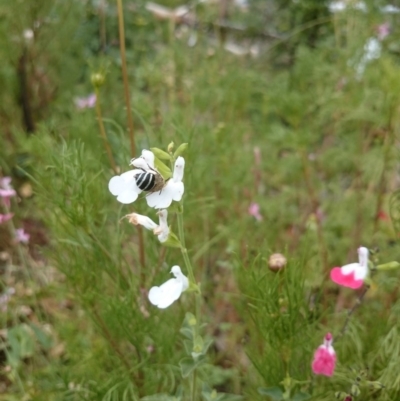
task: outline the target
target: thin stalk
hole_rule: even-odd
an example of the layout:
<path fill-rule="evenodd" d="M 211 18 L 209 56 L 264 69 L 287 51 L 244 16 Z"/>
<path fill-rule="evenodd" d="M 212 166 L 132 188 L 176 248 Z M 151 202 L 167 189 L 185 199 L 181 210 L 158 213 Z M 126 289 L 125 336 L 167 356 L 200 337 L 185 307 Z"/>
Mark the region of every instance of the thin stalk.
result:
<path fill-rule="evenodd" d="M 127 119 L 130 142 L 131 157 L 135 157 L 136 151 L 134 136 L 134 125 L 131 106 L 129 84 L 127 70 L 124 24 L 122 0 L 117 0 L 119 35 L 119 39 L 121 58 L 121 67 L 123 80 L 125 101 L 126 105 Z M 139 259 L 142 270 L 140 275 L 142 285 L 145 281 L 145 259 L 144 240 L 142 227 L 140 225 L 138 229 L 139 255 Z"/>
<path fill-rule="evenodd" d="M 335 342 L 337 342 L 344 335 L 346 331 L 351 318 L 353 314 L 356 310 L 362 303 L 365 296 L 370 287 L 369 285 L 365 285 L 365 287 L 356 300 L 356 301 L 352 308 L 348 311 L 346 319 L 342 327 L 342 328 L 338 334 L 335 338 Z"/>
<path fill-rule="evenodd" d="M 102 0 L 100 4 L 99 5 L 100 28 L 100 39 L 101 49 L 103 53 L 106 51 L 106 27 L 105 18 L 106 0 Z"/>
<path fill-rule="evenodd" d="M 192 264 L 191 264 L 186 247 L 185 240 L 183 220 L 183 204 L 181 204 L 182 212 L 177 214 L 177 218 L 179 238 L 181 243 L 181 250 L 184 261 L 188 272 L 189 278 L 192 283 L 197 285 L 193 270 Z M 197 323 L 196 326 L 196 335 L 198 335 L 199 321 L 200 317 L 201 297 L 200 292 L 196 290 L 195 297 L 195 314 Z M 195 368 L 191 376 L 191 401 L 196 401 L 196 388 L 197 372 Z"/>
<path fill-rule="evenodd" d="M 97 118 L 100 132 L 103 139 L 103 142 L 109 159 L 110 165 L 116 175 L 118 172 L 114 158 L 112 152 L 106 133 L 103 121 L 100 100 L 100 91 L 97 87 L 95 90 L 96 96 L 96 101 L 95 105 L 96 113 Z"/>
<path fill-rule="evenodd" d="M 186 267 L 187 268 L 189 277 L 193 284 L 196 284 L 195 276 L 194 275 L 193 270 L 188 254 L 185 243 L 185 239 L 183 225 L 183 210 L 182 213 L 178 213 L 177 216 L 178 229 L 179 237 L 182 247 L 181 248 L 182 256 L 183 256 Z"/>
<path fill-rule="evenodd" d="M 124 27 L 123 10 L 122 0 L 117 0 L 118 16 L 119 35 L 119 39 L 121 58 L 121 63 L 124 91 L 127 114 L 128 127 L 131 149 L 131 156 L 135 157 L 136 152 L 135 150 L 134 131 L 134 127 L 130 99 L 130 95 L 127 68 L 126 56 Z"/>
<path fill-rule="evenodd" d="M 304 178 L 306 183 L 307 190 L 311 204 L 313 212 L 315 215 L 316 224 L 317 228 L 317 236 L 320 254 L 321 261 L 324 269 L 324 273 L 328 273 L 330 269 L 328 262 L 328 254 L 323 232 L 321 220 L 318 216 L 318 211 L 320 204 L 314 187 L 312 183 L 311 174 L 307 156 L 302 152 Z"/>
<path fill-rule="evenodd" d="M 194 401 L 196 400 L 196 385 L 197 373 L 197 369 L 195 369 L 192 376 L 192 381 L 191 396 L 191 400 Z"/>

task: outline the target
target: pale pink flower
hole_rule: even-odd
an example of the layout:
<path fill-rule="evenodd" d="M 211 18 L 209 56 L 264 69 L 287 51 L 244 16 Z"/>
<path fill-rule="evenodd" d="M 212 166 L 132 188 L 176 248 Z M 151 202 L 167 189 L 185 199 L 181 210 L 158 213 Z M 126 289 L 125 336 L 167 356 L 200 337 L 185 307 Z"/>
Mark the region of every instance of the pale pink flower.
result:
<path fill-rule="evenodd" d="M 389 25 L 388 21 L 377 26 L 377 35 L 379 40 L 382 40 L 386 38 L 390 33 L 390 23 Z"/>
<path fill-rule="evenodd" d="M 96 102 L 96 94 L 91 94 L 86 97 L 78 97 L 74 99 L 75 106 L 79 109 L 81 110 L 87 108 L 92 108 L 95 106 Z"/>
<path fill-rule="evenodd" d="M 15 237 L 16 241 L 22 243 L 26 244 L 29 242 L 30 236 L 29 234 L 25 232 L 23 228 L 18 228 L 20 229 L 16 229 Z"/>
<path fill-rule="evenodd" d="M 336 354 L 334 349 L 332 345 L 332 337 L 331 333 L 327 333 L 324 338 L 324 343 L 318 347 L 314 354 L 312 365 L 312 370 L 314 374 L 319 375 L 324 375 L 329 377 L 333 375 L 336 363 Z"/>
<path fill-rule="evenodd" d="M 14 215 L 13 213 L 7 213 L 5 214 L 0 214 L 0 224 L 4 223 L 10 220 Z"/>
<path fill-rule="evenodd" d="M 368 275 L 368 249 L 364 247 L 360 247 L 358 250 L 359 263 L 354 263 L 348 264 L 341 267 L 336 267 L 331 270 L 330 276 L 332 280 L 339 285 L 355 289 L 362 287 L 365 279 Z"/>
<path fill-rule="evenodd" d="M 8 207 L 10 206 L 10 198 L 16 196 L 16 192 L 12 187 L 10 183 L 11 183 L 11 177 L 4 177 L 0 179 L 0 197 L 3 198 L 3 201 L 7 208 Z"/>
<path fill-rule="evenodd" d="M 251 203 L 248 209 L 248 213 L 252 216 L 258 221 L 262 221 L 263 219 L 262 215 L 260 213 L 260 209 L 259 204 L 252 202 L 254 203 Z"/>

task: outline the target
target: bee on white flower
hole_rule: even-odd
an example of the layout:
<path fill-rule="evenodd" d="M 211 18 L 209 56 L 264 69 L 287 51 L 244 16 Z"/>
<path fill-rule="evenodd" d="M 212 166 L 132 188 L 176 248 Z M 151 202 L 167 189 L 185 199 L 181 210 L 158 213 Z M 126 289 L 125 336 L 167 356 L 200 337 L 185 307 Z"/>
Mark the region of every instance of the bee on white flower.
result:
<path fill-rule="evenodd" d="M 109 183 L 109 189 L 112 194 L 116 196 L 118 201 L 125 204 L 133 203 L 141 192 L 147 192 L 146 200 L 149 206 L 158 209 L 164 209 L 169 207 L 173 201 L 181 201 L 184 191 L 184 185 L 182 181 L 185 162 L 183 157 L 178 157 L 175 162 L 173 174 L 172 178 L 167 181 L 165 181 L 161 174 L 156 169 L 154 163 L 155 157 L 152 151 L 147 150 L 143 150 L 141 158 L 132 159 L 130 164 L 136 168 L 120 175 L 112 177 Z"/>

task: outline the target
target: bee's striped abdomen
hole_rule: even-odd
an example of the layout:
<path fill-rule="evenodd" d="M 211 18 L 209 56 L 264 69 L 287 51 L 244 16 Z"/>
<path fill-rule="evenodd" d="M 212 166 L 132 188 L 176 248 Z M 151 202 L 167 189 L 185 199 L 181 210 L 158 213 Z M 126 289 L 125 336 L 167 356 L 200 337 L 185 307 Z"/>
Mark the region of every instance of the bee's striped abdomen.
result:
<path fill-rule="evenodd" d="M 149 191 L 154 188 L 156 179 L 154 174 L 150 172 L 145 172 L 138 174 L 135 176 L 137 187 L 143 191 Z"/>

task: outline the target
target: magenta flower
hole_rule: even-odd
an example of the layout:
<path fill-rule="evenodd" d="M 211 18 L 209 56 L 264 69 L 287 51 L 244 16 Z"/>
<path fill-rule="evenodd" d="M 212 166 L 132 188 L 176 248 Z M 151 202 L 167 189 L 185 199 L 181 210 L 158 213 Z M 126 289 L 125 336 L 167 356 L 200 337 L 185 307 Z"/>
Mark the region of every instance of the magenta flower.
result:
<path fill-rule="evenodd" d="M 0 214 L 0 224 L 2 224 L 10 220 L 14 215 L 13 213 L 7 213 L 5 214 Z"/>
<path fill-rule="evenodd" d="M 341 267 L 336 267 L 331 270 L 330 276 L 332 280 L 339 285 L 355 289 L 362 287 L 364 281 L 368 274 L 368 249 L 364 247 L 360 247 L 358 250 L 359 263 L 354 263 L 348 264 Z"/>
<path fill-rule="evenodd" d="M 16 229 L 15 237 L 16 241 L 22 243 L 26 244 L 29 242 L 30 236 L 29 234 L 25 232 L 23 228 L 18 228 L 20 229 Z"/>
<path fill-rule="evenodd" d="M 75 106 L 79 109 L 81 110 L 87 108 L 92 108 L 95 106 L 96 102 L 96 94 L 91 94 L 86 97 L 78 97 L 74 99 Z"/>
<path fill-rule="evenodd" d="M 318 347 L 314 354 L 312 365 L 312 370 L 314 374 L 319 375 L 324 375 L 330 377 L 333 375 L 336 363 L 336 354 L 334 349 L 332 345 L 332 337 L 331 333 L 327 333 L 324 339 L 324 343 Z"/>
<path fill-rule="evenodd" d="M 248 213 L 252 216 L 258 221 L 262 221 L 263 219 L 262 215 L 260 213 L 260 208 L 258 204 L 256 203 L 251 203 L 248 209 Z"/>

